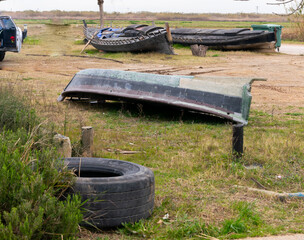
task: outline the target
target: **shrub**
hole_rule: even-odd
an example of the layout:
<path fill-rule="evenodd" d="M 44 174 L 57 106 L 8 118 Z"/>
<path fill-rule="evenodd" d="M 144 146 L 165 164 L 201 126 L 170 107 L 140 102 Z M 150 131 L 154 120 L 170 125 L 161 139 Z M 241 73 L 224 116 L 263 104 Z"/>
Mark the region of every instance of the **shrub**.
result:
<path fill-rule="evenodd" d="M 82 219 L 82 215 L 80 210 L 81 202 L 79 196 L 63 198 L 63 192 L 73 183 L 73 175 L 63 165 L 63 161 L 58 159 L 55 149 L 51 147 L 51 135 L 46 132 L 42 134 L 39 127 L 34 125 L 38 123 L 38 119 L 33 111 L 17 98 L 2 89 L 0 90 L 0 113 L 1 119 L 0 126 L 2 130 L 0 133 L 0 239 L 60 239 L 75 238 L 78 228 L 78 224 Z"/>

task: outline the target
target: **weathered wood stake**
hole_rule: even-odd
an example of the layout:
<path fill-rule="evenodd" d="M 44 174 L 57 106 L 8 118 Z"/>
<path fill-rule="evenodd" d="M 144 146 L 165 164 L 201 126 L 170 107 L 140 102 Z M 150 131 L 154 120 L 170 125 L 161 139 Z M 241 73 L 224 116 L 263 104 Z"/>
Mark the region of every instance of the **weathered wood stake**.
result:
<path fill-rule="evenodd" d="M 87 127 L 82 127 L 82 135 L 81 139 L 83 156 L 86 157 L 92 157 L 93 151 L 93 143 L 94 131 L 92 127 L 90 126 L 85 126 Z"/>
<path fill-rule="evenodd" d="M 98 31 L 96 31 L 91 38 L 92 39 L 89 39 L 87 43 L 84 47 L 80 53 L 84 53 L 83 52 L 86 48 L 91 42 L 98 33 Z"/>
<path fill-rule="evenodd" d="M 171 33 L 170 26 L 169 28 L 169 23 L 167 22 L 165 23 L 167 35 L 167 39 L 171 45 L 173 43 L 173 39 Z"/>
<path fill-rule="evenodd" d="M 205 57 L 206 55 L 207 49 L 208 51 L 208 46 L 200 45 L 197 44 L 189 46 L 191 47 L 192 55 L 196 56 Z"/>
<path fill-rule="evenodd" d="M 233 129 L 232 144 L 232 149 L 233 155 L 237 158 L 241 158 L 243 154 L 243 130 L 244 124 L 235 124 L 237 125 L 233 125 Z"/>

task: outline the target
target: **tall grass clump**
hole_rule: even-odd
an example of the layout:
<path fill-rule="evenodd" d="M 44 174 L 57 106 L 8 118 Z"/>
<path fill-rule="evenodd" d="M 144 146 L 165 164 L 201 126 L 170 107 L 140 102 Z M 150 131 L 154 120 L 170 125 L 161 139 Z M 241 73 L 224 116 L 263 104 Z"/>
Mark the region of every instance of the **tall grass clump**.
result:
<path fill-rule="evenodd" d="M 294 18 L 294 22 L 296 31 L 297 39 L 300 41 L 304 41 L 304 13 L 301 11 L 303 11 L 302 9 L 299 13 L 295 14 Z"/>
<path fill-rule="evenodd" d="M 73 175 L 63 167 L 63 162 L 59 160 L 56 152 L 51 143 L 52 140 L 50 131 L 41 130 L 41 125 L 34 111 L 27 107 L 25 98 L 17 97 L 13 89 L 5 87 L 0 87 L 0 196 L 0 239 L 74 239 L 78 231 L 78 224 L 82 219 L 82 215 L 80 210 L 81 204 L 80 198 L 76 196 L 72 198 L 63 198 L 63 193 L 73 183 Z"/>
<path fill-rule="evenodd" d="M 291 24 L 291 28 L 287 29 L 283 31 L 283 35 L 284 39 L 288 40 L 299 41 L 304 41 L 304 14 L 302 10 L 292 15 L 289 20 Z"/>
<path fill-rule="evenodd" d="M 0 129 L 6 128 L 7 129 L 14 129 L 23 128 L 28 131 L 29 129 L 38 124 L 38 120 L 36 116 L 35 111 L 26 104 L 27 100 L 23 97 L 16 93 L 13 87 L 8 85 L 2 86 L 0 84 Z"/>

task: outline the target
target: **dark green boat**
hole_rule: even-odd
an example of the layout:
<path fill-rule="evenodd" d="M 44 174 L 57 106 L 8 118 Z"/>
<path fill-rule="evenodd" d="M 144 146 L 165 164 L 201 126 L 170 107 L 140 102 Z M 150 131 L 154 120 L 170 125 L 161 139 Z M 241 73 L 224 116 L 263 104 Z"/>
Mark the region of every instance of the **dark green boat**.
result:
<path fill-rule="evenodd" d="M 173 76 L 143 73 L 125 71 L 98 69 L 86 69 L 77 73 L 66 87 L 57 100 L 62 101 L 67 97 L 74 99 L 109 100 L 119 100 L 135 102 L 146 102 L 169 105 L 179 108 L 201 113 L 205 113 L 220 117 L 234 122 L 247 124 L 252 96 L 250 93 L 252 83 L 256 80 L 265 80 L 254 78 L 222 77 L 214 77 L 200 76 L 196 77 L 190 76 Z"/>

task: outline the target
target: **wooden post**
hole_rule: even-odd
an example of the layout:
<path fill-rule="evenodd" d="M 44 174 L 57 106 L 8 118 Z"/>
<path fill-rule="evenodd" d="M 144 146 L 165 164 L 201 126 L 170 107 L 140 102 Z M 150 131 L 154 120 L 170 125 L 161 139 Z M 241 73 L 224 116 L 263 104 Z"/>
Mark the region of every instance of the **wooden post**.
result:
<path fill-rule="evenodd" d="M 82 127 L 82 135 L 81 139 L 82 147 L 82 155 L 85 157 L 92 157 L 93 151 L 93 143 L 94 131 L 92 127 L 90 126 L 85 126 L 87 127 Z"/>
<path fill-rule="evenodd" d="M 241 158 L 243 154 L 243 130 L 244 124 L 235 124 L 237 125 L 233 125 L 233 130 L 232 143 L 232 147 L 233 155 L 237 158 Z"/>
<path fill-rule="evenodd" d="M 205 57 L 206 55 L 207 49 L 208 51 L 208 46 L 201 45 L 195 44 L 196 45 L 191 45 L 191 47 L 192 55 L 196 56 Z"/>
<path fill-rule="evenodd" d="M 166 22 L 165 25 L 166 26 L 167 38 L 170 44 L 174 43 L 173 42 L 173 41 L 170 29 L 168 22 Z"/>
<path fill-rule="evenodd" d="M 100 27 L 103 28 L 104 26 L 104 13 L 103 6 L 104 0 L 98 0 L 98 2 L 100 13 Z"/>

